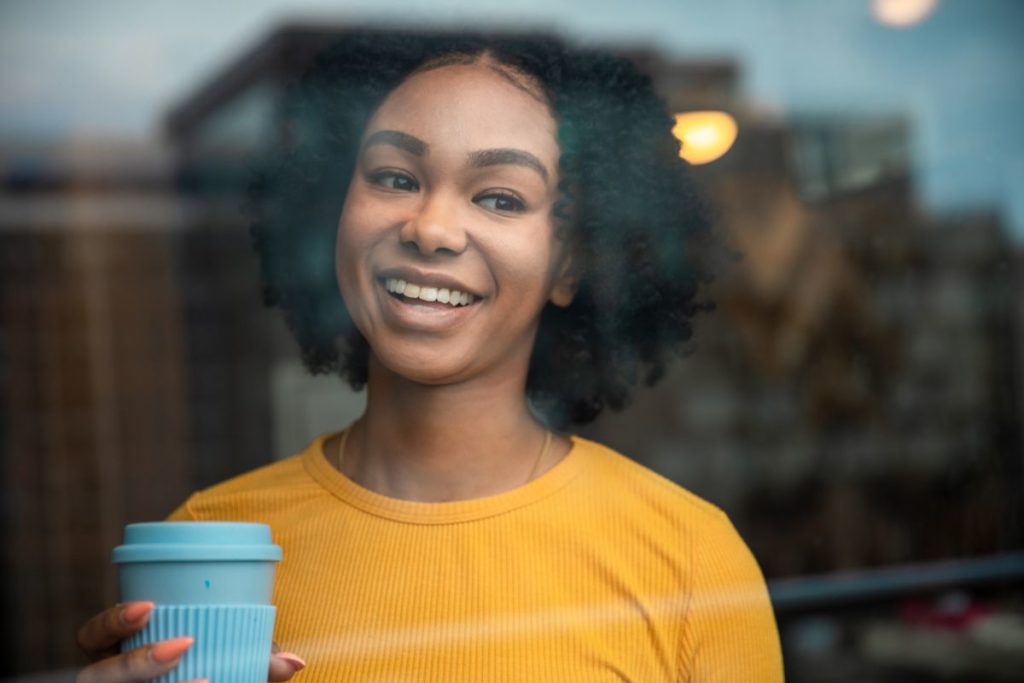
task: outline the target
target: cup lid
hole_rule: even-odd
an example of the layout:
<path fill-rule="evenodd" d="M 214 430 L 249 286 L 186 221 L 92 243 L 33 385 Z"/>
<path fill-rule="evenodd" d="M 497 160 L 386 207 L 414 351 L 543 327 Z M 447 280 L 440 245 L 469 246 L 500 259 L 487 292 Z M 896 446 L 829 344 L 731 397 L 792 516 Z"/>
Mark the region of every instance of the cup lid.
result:
<path fill-rule="evenodd" d="M 261 523 L 191 521 L 187 522 L 153 522 L 129 524 L 125 528 L 124 543 L 113 550 L 113 562 L 118 563 L 166 561 L 280 561 L 282 557 L 281 547 L 272 543 L 270 526 Z"/>

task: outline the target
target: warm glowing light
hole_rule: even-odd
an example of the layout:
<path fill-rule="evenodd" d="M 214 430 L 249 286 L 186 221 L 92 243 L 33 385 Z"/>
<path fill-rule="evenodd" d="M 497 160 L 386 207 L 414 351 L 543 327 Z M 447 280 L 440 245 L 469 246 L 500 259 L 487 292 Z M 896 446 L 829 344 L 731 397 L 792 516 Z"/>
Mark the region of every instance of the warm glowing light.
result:
<path fill-rule="evenodd" d="M 871 11 L 876 20 L 885 25 L 896 27 L 906 27 L 920 22 L 933 12 L 939 0 L 872 0 Z"/>
<path fill-rule="evenodd" d="M 694 111 L 675 115 L 676 123 L 672 131 L 675 137 L 681 142 L 680 156 L 693 165 L 705 164 L 720 158 L 730 149 L 737 137 L 738 127 L 734 118 L 725 112 L 717 111 Z"/>

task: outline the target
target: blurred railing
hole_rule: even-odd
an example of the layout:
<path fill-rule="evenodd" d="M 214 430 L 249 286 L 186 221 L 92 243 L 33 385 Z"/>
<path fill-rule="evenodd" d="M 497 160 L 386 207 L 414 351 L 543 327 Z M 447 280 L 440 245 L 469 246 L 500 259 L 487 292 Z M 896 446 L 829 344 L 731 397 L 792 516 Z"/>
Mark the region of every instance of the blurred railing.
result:
<path fill-rule="evenodd" d="M 865 571 L 845 572 L 770 581 L 769 589 L 774 607 L 780 619 L 808 612 L 819 611 L 850 605 L 861 607 L 866 604 L 900 599 L 908 596 L 951 589 L 965 590 L 1002 582 L 1019 582 L 1024 588 L 1024 552 L 1010 552 L 987 557 L 912 564 Z"/>

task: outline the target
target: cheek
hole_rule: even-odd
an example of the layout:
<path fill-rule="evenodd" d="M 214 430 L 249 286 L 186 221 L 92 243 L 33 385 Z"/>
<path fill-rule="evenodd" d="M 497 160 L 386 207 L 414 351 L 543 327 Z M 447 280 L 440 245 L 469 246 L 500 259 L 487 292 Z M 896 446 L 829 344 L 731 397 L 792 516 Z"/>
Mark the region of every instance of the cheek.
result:
<path fill-rule="evenodd" d="M 347 201 L 338 222 L 334 257 L 336 280 L 341 294 L 351 313 L 355 314 L 356 309 L 353 305 L 359 295 L 358 290 L 358 285 L 360 278 L 360 270 L 359 255 L 365 253 L 366 246 L 362 241 L 362 232 L 359 228 L 357 212 L 353 211 L 353 207 Z"/>
<path fill-rule="evenodd" d="M 495 268 L 501 271 L 499 280 L 519 298 L 524 301 L 530 301 L 536 304 L 546 300 L 551 286 L 555 252 L 547 230 L 533 231 L 530 238 L 504 239 L 495 245 L 495 253 L 502 255 L 495 262 Z"/>
<path fill-rule="evenodd" d="M 386 225 L 379 202 L 375 202 L 355 178 L 349 188 L 339 219 L 337 237 L 338 250 L 336 254 L 340 261 L 353 262 L 355 259 L 354 255 L 362 253 L 373 243 L 382 237 L 382 226 Z"/>
<path fill-rule="evenodd" d="M 361 182 L 354 179 L 341 212 L 338 227 L 338 240 L 357 249 L 367 249 L 387 239 L 408 216 L 409 210 L 408 203 L 384 200 Z"/>
<path fill-rule="evenodd" d="M 354 184 L 349 190 L 338 221 L 338 237 L 337 241 L 339 245 L 345 244 L 347 245 L 359 240 L 359 236 L 365 231 L 366 215 L 367 211 L 366 202 L 358 188 Z"/>

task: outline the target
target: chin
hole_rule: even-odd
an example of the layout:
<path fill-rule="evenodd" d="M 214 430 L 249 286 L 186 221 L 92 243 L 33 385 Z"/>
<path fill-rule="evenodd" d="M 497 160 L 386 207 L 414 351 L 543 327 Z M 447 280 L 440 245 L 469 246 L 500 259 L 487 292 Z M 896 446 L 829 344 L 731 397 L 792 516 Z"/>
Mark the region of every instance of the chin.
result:
<path fill-rule="evenodd" d="M 412 354 L 392 353 L 394 354 L 376 354 L 382 370 L 397 376 L 405 380 L 426 385 L 439 385 L 452 384 L 462 380 L 466 377 L 468 369 L 463 362 L 456 358 L 452 358 L 450 353 L 443 358 L 420 353 Z"/>

